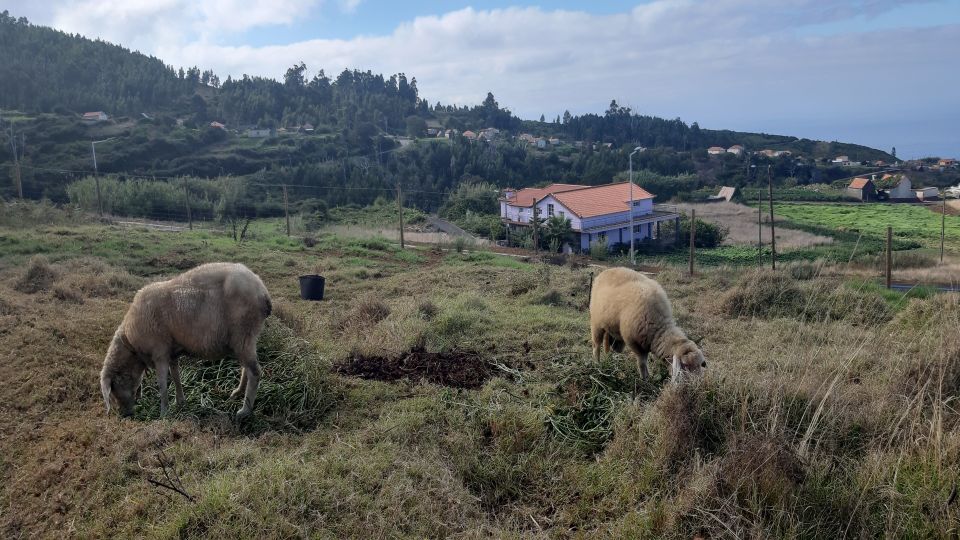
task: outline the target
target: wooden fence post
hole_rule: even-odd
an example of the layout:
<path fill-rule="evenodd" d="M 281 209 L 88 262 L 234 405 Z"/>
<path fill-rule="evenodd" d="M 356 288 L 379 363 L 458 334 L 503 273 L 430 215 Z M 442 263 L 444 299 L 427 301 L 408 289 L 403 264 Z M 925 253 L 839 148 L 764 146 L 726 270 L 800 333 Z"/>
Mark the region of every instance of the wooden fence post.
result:
<path fill-rule="evenodd" d="M 758 267 L 762 268 L 762 189 L 758 189 Z"/>
<path fill-rule="evenodd" d="M 946 204 L 946 199 L 945 195 L 942 195 L 943 199 L 941 212 L 942 212 L 941 228 L 940 257 L 940 263 L 943 264 L 944 252 L 945 228 Z"/>
<path fill-rule="evenodd" d="M 774 212 L 773 191 L 773 186 L 772 179 L 771 168 L 768 164 L 768 175 L 769 197 L 770 220 L 771 238 L 771 259 L 772 269 L 776 270 L 776 257 L 775 234 Z"/>
<path fill-rule="evenodd" d="M 886 288 L 891 290 L 892 286 L 891 268 L 892 266 L 892 227 L 888 225 L 887 230 L 886 253 L 886 269 L 885 274 L 886 280 Z"/>
<path fill-rule="evenodd" d="M 192 217 L 192 213 L 190 201 L 190 195 L 189 191 L 185 185 L 184 189 L 185 193 L 185 200 L 188 223 L 189 230 L 193 230 Z"/>
<path fill-rule="evenodd" d="M 286 235 L 289 237 L 291 233 L 290 228 L 290 221 L 288 205 L 288 196 L 286 183 L 282 185 L 284 202 L 284 207 L 286 223 Z"/>
<path fill-rule="evenodd" d="M 402 200 L 402 190 L 399 180 L 397 183 L 397 198 L 399 221 L 399 238 L 401 250 L 405 248 L 404 235 L 403 209 Z"/>
<path fill-rule="evenodd" d="M 696 217 L 695 209 L 691 209 L 690 232 L 689 271 L 692 277 L 694 274 L 695 245 Z"/>

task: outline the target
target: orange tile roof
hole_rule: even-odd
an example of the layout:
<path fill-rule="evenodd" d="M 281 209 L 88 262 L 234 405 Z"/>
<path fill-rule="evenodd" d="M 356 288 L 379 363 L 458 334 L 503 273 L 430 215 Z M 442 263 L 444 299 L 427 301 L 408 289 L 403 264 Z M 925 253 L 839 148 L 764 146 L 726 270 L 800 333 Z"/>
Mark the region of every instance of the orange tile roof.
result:
<path fill-rule="evenodd" d="M 565 191 L 576 190 L 586 188 L 589 186 L 570 184 L 559 184 L 555 183 L 543 188 L 525 188 L 515 193 L 515 196 L 506 200 L 510 205 L 520 207 L 531 207 L 535 200 L 539 200 L 548 195 Z"/>
<path fill-rule="evenodd" d="M 863 189 L 870 180 L 862 177 L 855 178 L 850 184 L 848 188 L 855 189 Z"/>
<path fill-rule="evenodd" d="M 629 211 L 630 187 L 629 181 L 617 183 L 595 186 L 553 193 L 554 197 L 572 212 L 581 218 L 592 217 L 614 213 L 625 212 Z M 633 190 L 634 201 L 654 198 L 654 196 L 634 183 Z"/>

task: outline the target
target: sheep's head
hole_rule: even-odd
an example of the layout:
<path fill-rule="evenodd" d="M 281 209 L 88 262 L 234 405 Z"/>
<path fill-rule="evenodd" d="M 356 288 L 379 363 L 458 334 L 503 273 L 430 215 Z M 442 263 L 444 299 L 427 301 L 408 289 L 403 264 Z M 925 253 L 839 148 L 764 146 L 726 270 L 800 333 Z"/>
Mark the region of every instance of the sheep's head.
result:
<path fill-rule="evenodd" d="M 681 372 L 693 374 L 698 374 L 707 367 L 707 363 L 703 354 L 699 347 L 691 341 L 687 341 L 676 349 L 674 353 L 672 365 L 673 378 L 676 379 L 680 376 Z"/>
<path fill-rule="evenodd" d="M 145 369 L 143 363 L 139 361 L 134 351 L 122 334 L 122 330 L 118 329 L 108 350 L 100 376 L 100 385 L 107 412 L 111 409 L 112 400 L 116 402 L 122 416 L 132 416 Z"/>

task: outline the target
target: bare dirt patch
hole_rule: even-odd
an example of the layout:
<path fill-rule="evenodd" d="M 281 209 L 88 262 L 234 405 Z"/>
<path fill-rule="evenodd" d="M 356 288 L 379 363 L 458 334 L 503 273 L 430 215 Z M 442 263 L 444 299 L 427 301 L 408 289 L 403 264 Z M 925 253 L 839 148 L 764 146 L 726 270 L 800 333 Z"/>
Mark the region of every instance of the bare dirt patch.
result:
<path fill-rule="evenodd" d="M 695 209 L 698 218 L 703 220 L 721 225 L 729 229 L 729 234 L 722 244 L 727 245 L 745 245 L 756 246 L 758 238 L 757 231 L 757 209 L 736 203 L 724 202 L 704 204 L 681 204 L 677 207 L 688 213 L 691 209 Z M 814 234 L 799 230 L 789 229 L 783 226 L 781 220 L 776 218 L 776 235 L 777 247 L 786 249 L 806 247 L 814 245 L 831 243 L 833 239 L 829 237 Z M 769 218 L 769 211 L 765 206 L 763 214 L 763 225 L 761 231 L 764 244 L 768 245 L 770 241 Z"/>
<path fill-rule="evenodd" d="M 429 352 L 421 347 L 415 347 L 409 351 L 393 357 L 373 356 L 354 354 L 351 358 L 335 367 L 336 371 L 341 374 L 366 379 L 384 381 L 395 381 L 406 378 L 413 380 L 424 380 L 428 382 L 456 388 L 475 389 L 481 387 L 492 374 L 490 366 L 478 353 L 467 351 Z"/>

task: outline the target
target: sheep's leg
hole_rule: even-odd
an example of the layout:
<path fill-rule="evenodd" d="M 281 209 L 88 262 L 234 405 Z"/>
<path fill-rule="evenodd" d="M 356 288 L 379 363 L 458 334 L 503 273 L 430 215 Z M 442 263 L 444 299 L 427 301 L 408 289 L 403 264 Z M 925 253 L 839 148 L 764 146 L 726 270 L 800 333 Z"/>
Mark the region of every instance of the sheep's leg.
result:
<path fill-rule="evenodd" d="M 260 367 L 257 359 L 255 341 L 251 341 L 238 356 L 243 367 L 244 374 L 246 378 L 244 401 L 242 408 L 237 413 L 237 418 L 241 419 L 249 416 L 252 412 L 255 401 L 261 374 Z"/>
<path fill-rule="evenodd" d="M 244 394 L 245 389 L 247 384 L 247 377 L 246 370 L 241 365 L 241 374 L 240 381 L 238 386 L 230 395 L 230 399 L 234 399 Z"/>
<path fill-rule="evenodd" d="M 176 398 L 176 403 L 178 407 L 183 407 L 186 403 L 183 389 L 180 376 L 179 365 L 178 359 L 172 359 L 170 365 L 170 374 L 175 386 Z"/>
<path fill-rule="evenodd" d="M 633 342 L 628 340 L 628 344 L 631 350 L 633 351 L 637 358 L 637 366 L 643 380 L 649 380 L 648 359 L 648 352 L 645 352 Z"/>
<path fill-rule="evenodd" d="M 168 397 L 168 380 L 169 362 L 166 358 L 159 356 L 154 356 L 154 365 L 157 372 L 157 382 L 160 395 L 160 416 L 166 416 L 169 406 Z"/>
<path fill-rule="evenodd" d="M 600 356 L 600 350 L 601 344 L 604 339 L 605 332 L 602 328 L 593 326 L 591 330 L 592 334 L 593 358 L 595 362 L 599 362 Z"/>
<path fill-rule="evenodd" d="M 604 332 L 603 341 L 603 350 L 604 354 L 610 354 L 611 350 L 610 337 L 610 332 Z"/>

